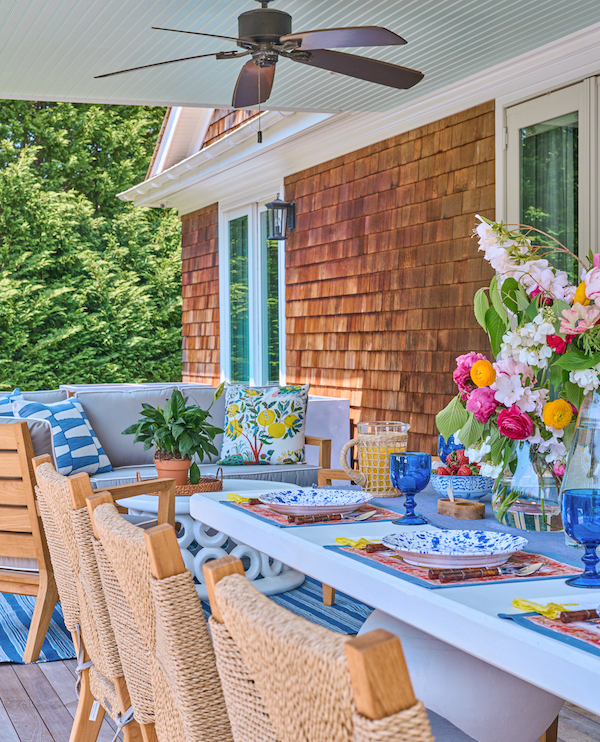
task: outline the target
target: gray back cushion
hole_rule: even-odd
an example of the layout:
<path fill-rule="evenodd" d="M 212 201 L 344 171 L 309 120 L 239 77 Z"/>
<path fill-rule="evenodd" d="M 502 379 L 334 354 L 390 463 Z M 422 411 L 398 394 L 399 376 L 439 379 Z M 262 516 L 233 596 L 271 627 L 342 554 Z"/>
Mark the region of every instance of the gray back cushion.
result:
<path fill-rule="evenodd" d="M 144 465 L 152 465 L 154 456 L 154 448 L 144 451 L 143 443 L 134 443 L 134 435 L 123 435 L 122 431 L 139 420 L 143 403 L 163 408 L 173 392 L 174 386 L 160 389 L 149 389 L 136 391 L 76 392 L 75 397 L 81 404 L 97 436 L 113 467 Z M 189 397 L 188 404 L 198 404 L 206 409 L 212 400 L 215 389 L 186 389 L 181 392 Z M 224 415 L 224 398 L 215 402 L 213 419 L 218 427 L 222 427 Z M 220 452 L 221 442 L 215 445 Z M 218 456 L 211 459 L 216 461 Z"/>
<path fill-rule="evenodd" d="M 58 389 L 56 390 L 21 391 L 21 395 L 27 400 L 35 401 L 44 404 L 50 404 L 66 400 L 68 397 L 68 393 L 66 390 Z M 0 397 L 8 396 L 9 393 L 0 393 Z"/>
<path fill-rule="evenodd" d="M 32 418 L 25 418 L 29 429 L 35 457 L 48 454 L 54 459 L 51 426 L 47 420 Z M 11 424 L 21 420 L 17 418 L 7 417 L 0 417 L 0 424 Z"/>

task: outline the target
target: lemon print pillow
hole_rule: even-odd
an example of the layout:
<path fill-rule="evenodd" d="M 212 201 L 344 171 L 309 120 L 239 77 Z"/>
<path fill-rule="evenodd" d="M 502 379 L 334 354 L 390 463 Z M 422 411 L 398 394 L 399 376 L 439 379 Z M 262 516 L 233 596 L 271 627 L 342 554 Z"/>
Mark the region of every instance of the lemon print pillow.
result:
<path fill-rule="evenodd" d="M 225 430 L 219 463 L 225 465 L 252 465 L 299 464 L 305 462 L 305 422 L 309 385 L 262 388 L 252 388 L 242 385 L 228 385 L 226 391 Z"/>

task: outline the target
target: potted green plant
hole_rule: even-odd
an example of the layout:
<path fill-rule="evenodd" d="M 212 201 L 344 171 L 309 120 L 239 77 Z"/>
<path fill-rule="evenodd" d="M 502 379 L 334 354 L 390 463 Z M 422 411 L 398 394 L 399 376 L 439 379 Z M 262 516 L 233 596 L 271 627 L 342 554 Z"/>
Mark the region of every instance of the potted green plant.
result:
<path fill-rule="evenodd" d="M 212 403 L 206 411 L 195 405 L 186 405 L 188 398 L 183 396 L 180 390 L 175 390 L 166 403 L 164 409 L 143 403 L 143 411 L 139 421 L 124 430 L 122 434 L 135 436 L 135 442 L 143 442 L 145 451 L 155 445 L 154 462 L 159 478 L 173 478 L 178 486 L 186 484 L 189 476 L 190 484 L 197 484 L 200 478 L 200 470 L 196 463 L 191 461 L 193 456 L 197 455 L 202 463 L 205 456 L 217 455 L 218 451 L 213 444 L 214 438 L 224 431 L 208 422 L 212 405 L 223 393 L 224 383 L 216 389 Z"/>

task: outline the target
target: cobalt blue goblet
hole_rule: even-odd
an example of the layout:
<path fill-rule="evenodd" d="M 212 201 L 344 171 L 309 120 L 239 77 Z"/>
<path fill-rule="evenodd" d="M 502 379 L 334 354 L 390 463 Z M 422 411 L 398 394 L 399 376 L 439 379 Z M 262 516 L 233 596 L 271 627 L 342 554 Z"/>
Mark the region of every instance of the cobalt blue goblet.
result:
<path fill-rule="evenodd" d="M 431 455 L 424 453 L 394 453 L 390 455 L 390 478 L 394 488 L 406 495 L 405 507 L 406 513 L 402 518 L 392 523 L 401 525 L 421 525 L 429 523 L 422 515 L 415 513 L 415 495 L 424 489 L 430 481 L 431 467 Z"/>
<path fill-rule="evenodd" d="M 586 568 L 582 574 L 566 579 L 566 583 L 575 587 L 594 588 L 600 588 L 600 574 L 597 570 L 598 559 L 597 548 L 600 544 L 600 489 L 569 489 L 562 492 L 562 515 L 564 527 L 567 534 L 585 547 L 585 553 L 582 559 Z"/>

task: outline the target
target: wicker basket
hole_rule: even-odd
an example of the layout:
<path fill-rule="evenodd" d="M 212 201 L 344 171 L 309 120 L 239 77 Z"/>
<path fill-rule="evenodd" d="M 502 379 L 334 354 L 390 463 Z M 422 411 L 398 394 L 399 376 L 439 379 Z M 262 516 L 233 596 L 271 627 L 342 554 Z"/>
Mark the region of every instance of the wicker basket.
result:
<path fill-rule="evenodd" d="M 223 488 L 223 471 L 221 467 L 219 467 L 215 477 L 209 477 L 201 478 L 197 484 L 191 484 L 188 477 L 188 483 L 184 485 L 176 485 L 176 496 L 190 496 L 198 492 L 212 492 L 221 491 Z M 143 481 L 138 470 L 136 477 L 137 482 Z"/>

